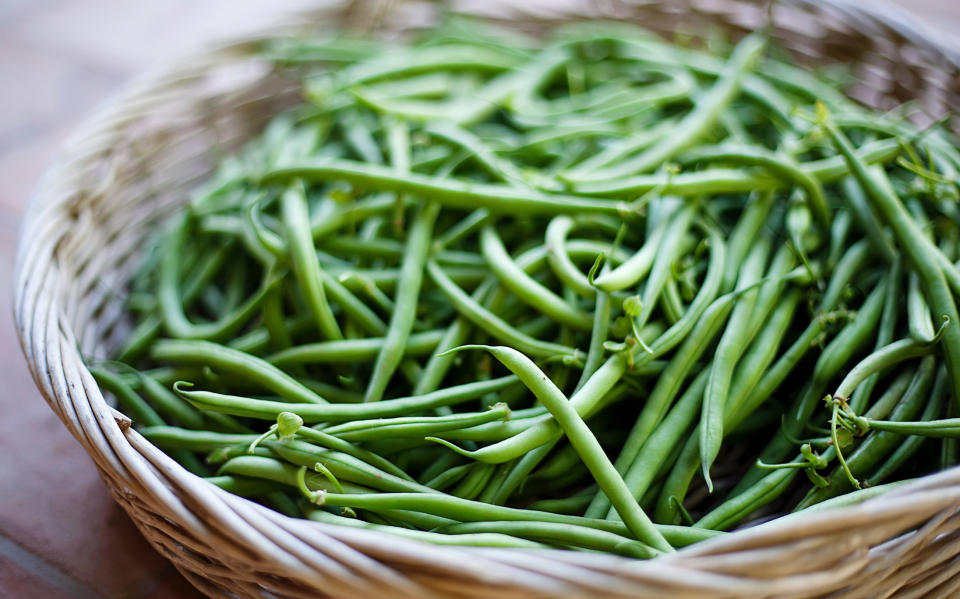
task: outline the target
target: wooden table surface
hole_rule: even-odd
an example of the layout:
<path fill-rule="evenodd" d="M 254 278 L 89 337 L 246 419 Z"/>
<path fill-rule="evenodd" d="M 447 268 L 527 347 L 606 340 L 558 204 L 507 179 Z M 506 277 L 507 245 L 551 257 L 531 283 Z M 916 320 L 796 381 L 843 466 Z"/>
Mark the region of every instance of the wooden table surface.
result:
<path fill-rule="evenodd" d="M 207 0 L 201 3 L 183 0 L 0 0 L 0 280 L 11 281 L 20 215 L 34 185 L 58 145 L 77 123 L 141 69 L 171 53 L 180 53 L 206 39 L 244 29 L 271 18 L 269 13 L 305 4 L 304 0 Z M 0 565 L 0 598 L 32 599 L 89 598 L 190 598 L 199 596 L 172 567 L 149 547 L 120 508 L 113 503 L 86 455 L 43 402 L 27 370 L 14 332 L 9 285 L 0 294 L 0 389 Z M 898 0 L 909 12 L 960 47 L 960 0 Z"/>

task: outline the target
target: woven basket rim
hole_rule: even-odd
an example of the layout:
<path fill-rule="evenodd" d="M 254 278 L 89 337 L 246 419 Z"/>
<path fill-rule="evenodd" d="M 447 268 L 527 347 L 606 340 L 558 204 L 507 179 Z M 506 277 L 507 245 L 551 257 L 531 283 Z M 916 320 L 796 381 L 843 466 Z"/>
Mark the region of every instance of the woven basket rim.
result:
<path fill-rule="evenodd" d="M 209 42 L 183 56 L 157 65 L 142 74 L 85 119 L 59 151 L 28 201 L 24 214 L 14 273 L 14 313 L 19 339 L 38 387 L 64 422 L 66 417 L 54 406 L 65 390 L 43 382 L 44 377 L 60 377 L 68 386 L 81 378 L 91 400 L 100 405 L 99 416 L 108 413 L 114 419 L 118 435 L 113 440 L 138 453 L 145 471 L 158 470 L 184 486 L 181 490 L 201 493 L 198 484 L 234 510 L 252 513 L 259 522 L 273 524 L 284 530 L 308 526 L 328 533 L 330 525 L 285 516 L 256 503 L 231 494 L 191 474 L 129 427 L 129 419 L 108 406 L 87 372 L 42 372 L 39 357 L 50 348 L 36 346 L 29 338 L 43 309 L 54 310 L 59 298 L 48 298 L 49 305 L 27 305 L 36 260 L 49 260 L 52 248 L 43 234 L 44 217 L 57 210 L 56 198 L 63 180 L 68 180 L 72 163 L 82 156 L 82 147 L 113 117 L 116 110 L 136 100 L 171 77 L 189 76 L 192 69 L 202 69 L 208 60 L 200 60 L 198 65 L 184 67 L 185 62 L 200 56 L 210 59 L 242 52 L 252 41 L 273 35 L 314 16 L 317 11 L 296 12 L 253 34 Z M 837 513 L 850 520 L 894 518 L 910 510 L 925 509 L 937 514 L 945 504 L 960 505 L 960 490 L 945 494 L 942 487 L 960 484 L 960 466 L 913 481 L 898 489 L 858 505 L 781 518 L 682 549 L 677 555 L 654 559 L 661 576 L 682 574 L 696 568 L 698 558 L 709 559 L 729 549 L 741 550 L 753 546 L 762 547 L 764 540 L 777 539 L 801 517 L 811 530 L 837 521 Z M 934 52 L 960 70 L 960 48 L 950 48 L 933 41 L 927 27 L 885 1 L 867 8 L 848 0 L 793 0 L 795 4 L 829 5 L 862 18 L 877 19 L 921 47 Z M 344 529 L 337 532 L 341 539 L 348 538 L 363 546 L 394 542 L 417 557 L 419 543 L 377 531 Z M 506 556 L 517 552 L 544 555 L 562 564 L 569 562 L 569 552 L 558 550 L 509 550 L 490 548 L 456 548 L 456 552 L 477 557 L 483 564 L 494 552 Z M 644 569 L 651 574 L 651 562 L 638 562 L 623 557 L 603 555 L 587 559 L 598 571 L 621 572 Z M 73 330 L 60 330 L 62 351 L 79 353 Z M 190 519 L 186 511 L 171 509 L 175 514 Z M 310 572 L 302 572 L 302 580 L 311 580 Z M 319 9 L 323 13 L 344 3 Z M 404 581 L 393 580 L 400 590 Z M 176 492 L 168 491 L 176 504 Z M 319 583 L 326 579 L 313 577 Z M 672 558 L 676 566 L 667 563 Z"/>

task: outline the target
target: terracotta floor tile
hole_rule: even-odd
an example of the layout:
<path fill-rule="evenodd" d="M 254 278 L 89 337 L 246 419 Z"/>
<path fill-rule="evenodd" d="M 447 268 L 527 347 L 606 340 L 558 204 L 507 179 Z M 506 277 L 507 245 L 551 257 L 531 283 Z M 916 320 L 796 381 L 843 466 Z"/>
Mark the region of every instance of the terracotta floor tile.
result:
<path fill-rule="evenodd" d="M 97 595 L 90 591 L 80 588 L 73 584 L 64 588 L 51 583 L 50 577 L 30 570 L 22 566 L 16 559 L 4 554 L 0 547 L 0 599 L 97 599 Z"/>

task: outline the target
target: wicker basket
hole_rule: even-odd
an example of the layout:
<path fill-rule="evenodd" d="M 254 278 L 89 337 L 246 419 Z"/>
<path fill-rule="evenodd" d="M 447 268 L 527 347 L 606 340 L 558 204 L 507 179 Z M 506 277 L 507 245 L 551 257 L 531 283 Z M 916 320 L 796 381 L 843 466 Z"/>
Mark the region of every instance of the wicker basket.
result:
<path fill-rule="evenodd" d="M 29 206 L 18 255 L 15 315 L 23 349 L 38 387 L 56 413 L 94 459 L 107 486 L 146 537 L 199 589 L 212 596 L 251 597 L 668 597 L 950 597 L 960 590 L 960 468 L 946 471 L 859 506 L 782 519 L 647 562 L 582 552 L 437 547 L 380 533 L 289 518 L 225 492 L 187 472 L 130 428 L 128 419 L 108 405 L 80 356 L 105 356 L 131 326 L 124 317 L 122 293 L 146 236 L 187 198 L 187 192 L 211 172 L 219 157 L 259 132 L 267 119 L 298 100 L 296 82 L 254 56 L 256 40 L 312 22 L 330 24 L 361 23 L 386 36 L 433 21 L 437 10 L 427 3 L 351 3 L 336 5 L 238 42 L 218 47 L 143 80 L 87 122 L 45 176 Z M 884 109 L 914 99 L 932 119 L 960 106 L 960 54 L 928 42 L 897 12 L 858 9 L 837 0 L 783 0 L 773 12 L 780 42 L 808 63 L 850 62 L 857 65 L 856 98 Z M 526 29 L 541 29 L 563 20 L 600 17 L 633 21 L 666 34 L 702 35 L 719 27 L 739 34 L 767 20 L 765 7 L 745 0 L 569 1 L 533 8 L 488 1 L 482 4 L 486 16 Z"/>

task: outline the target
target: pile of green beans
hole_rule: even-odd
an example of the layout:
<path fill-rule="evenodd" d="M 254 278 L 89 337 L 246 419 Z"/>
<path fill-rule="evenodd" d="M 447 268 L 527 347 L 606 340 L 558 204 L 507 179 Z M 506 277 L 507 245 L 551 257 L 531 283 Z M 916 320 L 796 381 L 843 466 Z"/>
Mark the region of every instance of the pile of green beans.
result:
<path fill-rule="evenodd" d="M 714 39 L 709 49 L 673 45 L 633 27 L 599 23 L 561 27 L 542 41 L 463 20 L 454 20 L 403 45 L 349 38 L 277 40 L 261 48 L 281 72 L 303 80 L 305 103 L 279 116 L 239 154 L 230 156 L 151 245 L 129 287 L 130 334 L 110 361 L 91 362 L 92 373 L 146 438 L 209 482 L 297 517 L 380 530 L 433 543 L 591 550 L 646 559 L 799 509 L 861 500 L 957 462 L 960 431 L 960 208 L 960 148 L 942 126 L 919 127 L 910 106 L 880 114 L 846 99 L 834 81 L 792 65 L 758 32 L 729 47 Z"/>

